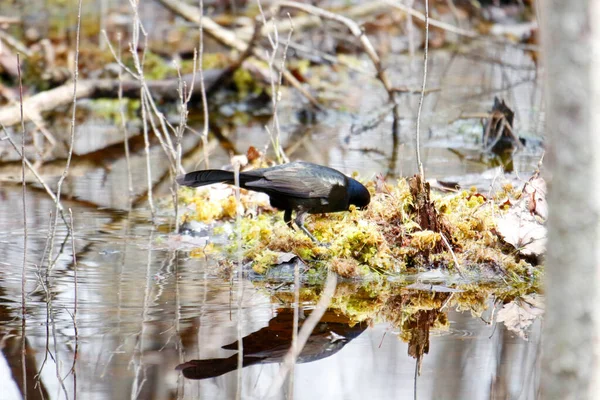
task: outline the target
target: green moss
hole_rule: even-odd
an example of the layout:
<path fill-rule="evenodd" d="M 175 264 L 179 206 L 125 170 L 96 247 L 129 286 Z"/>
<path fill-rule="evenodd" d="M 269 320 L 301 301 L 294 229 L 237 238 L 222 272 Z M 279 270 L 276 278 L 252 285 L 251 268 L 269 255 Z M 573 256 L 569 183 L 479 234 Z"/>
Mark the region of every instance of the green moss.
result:
<path fill-rule="evenodd" d="M 272 250 L 266 249 L 259 253 L 255 256 L 253 261 L 252 268 L 256 273 L 261 274 L 265 274 L 271 266 L 275 265 L 278 259 L 278 254 Z"/>
<path fill-rule="evenodd" d="M 450 194 L 437 194 L 432 196 L 437 211 L 450 230 L 447 239 L 454 246 L 454 255 L 447 251 L 436 252 L 442 242 L 440 233 L 421 229 L 417 222 L 408 183 L 404 178 L 394 183 L 380 184 L 377 192 L 373 181 L 365 184 L 371 192 L 371 202 L 367 210 L 361 211 L 351 208 L 349 212 L 310 216 L 305 224 L 320 242 L 326 242 L 328 246 L 317 245 L 300 231 L 290 229 L 283 223 L 281 213 L 276 213 L 267 205 L 255 205 L 250 194 L 243 191 L 241 208 L 245 216 L 241 220 L 239 228 L 245 259 L 256 261 L 256 270 L 265 271 L 269 262 L 274 262 L 273 252 L 288 252 L 296 254 L 313 268 L 330 268 L 345 278 L 375 278 L 381 275 L 399 276 L 425 268 L 456 268 L 455 256 L 463 270 L 500 280 L 511 290 L 505 296 L 514 296 L 539 289 L 541 269 L 518 257 L 514 249 L 504 243 L 494 231 L 496 218 L 506 212 L 500 201 L 491 201 L 474 189 Z M 236 212 L 234 196 L 211 196 L 209 188 L 197 191 L 182 191 L 181 198 L 185 204 L 192 205 L 195 211 L 185 214 L 184 218 L 209 222 L 225 219 L 233 220 Z M 516 196 L 516 191 L 508 186 L 503 188 L 501 196 Z"/>
<path fill-rule="evenodd" d="M 146 51 L 145 55 L 143 68 L 145 79 L 150 80 L 161 80 L 171 76 L 176 76 L 176 71 L 169 61 L 150 51 Z M 135 71 L 135 67 L 132 59 L 128 58 L 124 60 L 128 67 Z"/>
<path fill-rule="evenodd" d="M 92 106 L 90 107 L 93 111 L 95 115 L 111 121 L 116 125 L 121 124 L 121 105 L 118 99 L 97 99 L 91 101 Z M 123 99 L 123 106 L 126 117 L 130 120 L 137 118 L 136 113 L 140 106 L 140 100 L 136 99 Z"/>
<path fill-rule="evenodd" d="M 251 94 L 259 94 L 263 89 L 262 85 L 259 85 L 247 69 L 239 68 L 233 73 L 233 82 L 235 83 L 237 90 L 239 99 L 247 98 L 246 97 Z"/>

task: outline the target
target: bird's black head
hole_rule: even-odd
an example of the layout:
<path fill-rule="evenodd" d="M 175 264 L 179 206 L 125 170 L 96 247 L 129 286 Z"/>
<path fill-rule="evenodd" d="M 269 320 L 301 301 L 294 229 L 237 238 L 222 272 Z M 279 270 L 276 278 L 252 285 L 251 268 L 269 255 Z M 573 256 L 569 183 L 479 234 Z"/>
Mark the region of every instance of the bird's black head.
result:
<path fill-rule="evenodd" d="M 349 183 L 348 184 L 349 204 L 355 205 L 359 209 L 365 208 L 370 202 L 370 194 L 367 188 L 359 182 L 352 178 L 348 178 Z"/>

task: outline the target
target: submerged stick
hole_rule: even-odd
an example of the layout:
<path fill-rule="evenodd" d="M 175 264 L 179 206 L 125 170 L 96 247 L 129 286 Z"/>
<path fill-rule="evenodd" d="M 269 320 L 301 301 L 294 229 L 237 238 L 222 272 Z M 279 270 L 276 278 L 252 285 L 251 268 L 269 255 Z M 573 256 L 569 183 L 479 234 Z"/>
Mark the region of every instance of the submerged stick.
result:
<path fill-rule="evenodd" d="M 23 109 L 23 94 L 21 68 L 20 54 L 17 54 L 17 66 L 19 86 L 19 98 L 22 136 L 21 153 L 22 204 L 23 210 L 23 259 L 21 283 L 21 293 L 22 321 L 21 330 L 22 340 L 21 357 L 23 381 L 23 398 L 27 400 L 26 362 L 26 343 L 25 339 L 26 327 L 26 297 L 27 269 L 27 243 L 28 239 L 27 220 L 26 186 L 25 177 L 25 169 L 26 165 L 25 158 L 25 138 L 26 134 Z"/>
<path fill-rule="evenodd" d="M 77 396 L 77 385 L 76 364 L 78 356 L 79 344 L 78 327 L 77 322 L 78 300 L 78 287 L 77 264 L 77 260 L 75 242 L 75 233 L 72 210 L 69 208 L 70 223 L 72 254 L 74 277 L 74 305 L 72 319 L 73 317 L 73 325 L 75 336 L 75 346 L 73 358 L 73 363 L 71 368 L 71 372 L 73 375 L 73 385 L 74 399 L 76 400 Z"/>

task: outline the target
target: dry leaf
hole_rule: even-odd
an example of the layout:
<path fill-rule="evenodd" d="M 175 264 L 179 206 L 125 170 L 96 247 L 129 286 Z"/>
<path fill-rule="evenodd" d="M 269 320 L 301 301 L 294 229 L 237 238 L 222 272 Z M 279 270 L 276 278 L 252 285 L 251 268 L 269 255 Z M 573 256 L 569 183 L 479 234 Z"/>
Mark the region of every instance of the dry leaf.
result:
<path fill-rule="evenodd" d="M 545 251 L 547 236 L 547 229 L 530 213 L 528 209 L 520 207 L 516 207 L 509 210 L 507 214 L 501 217 L 496 221 L 497 231 L 507 243 L 512 244 L 522 255 L 542 255 Z"/>
<path fill-rule="evenodd" d="M 516 299 L 511 302 L 504 305 L 497 315 L 497 322 L 503 322 L 506 328 L 526 340 L 528 339 L 527 335 L 527 331 L 534 321 L 544 313 L 544 307 L 539 295 L 533 294 L 531 295 L 526 295 Z"/>
<path fill-rule="evenodd" d="M 277 252 L 277 257 L 275 265 L 278 265 L 292 261 L 293 259 L 297 257 L 298 256 L 292 253 L 281 252 Z"/>
<path fill-rule="evenodd" d="M 523 194 L 519 201 L 503 216 L 496 221 L 497 230 L 506 242 L 514 246 L 522 255 L 541 255 L 545 252 L 545 248 L 547 237 L 547 230 L 543 224 L 548 212 L 547 204 L 545 199 L 546 187 L 545 181 L 539 177 L 535 177 L 526 183 L 523 190 Z"/>

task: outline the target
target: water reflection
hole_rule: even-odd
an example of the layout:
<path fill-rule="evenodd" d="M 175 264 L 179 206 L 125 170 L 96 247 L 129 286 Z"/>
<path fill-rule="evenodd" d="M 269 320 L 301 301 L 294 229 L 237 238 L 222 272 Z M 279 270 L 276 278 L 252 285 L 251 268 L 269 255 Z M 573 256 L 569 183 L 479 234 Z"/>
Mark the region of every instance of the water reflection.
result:
<path fill-rule="evenodd" d="M 115 124 L 90 120 L 78 124 L 78 138 L 90 148 L 80 144 L 63 192 L 74 201 L 64 201 L 65 208 L 73 208 L 78 266 L 78 310 L 75 322 L 74 265 L 66 229 L 59 225 L 53 253 L 57 262 L 46 281 L 42 256 L 47 244 L 48 222 L 54 206 L 45 193 L 29 190 L 26 330 L 22 332 L 21 275 L 23 241 L 20 187 L 0 185 L 0 398 L 54 398 L 161 399 L 184 398 L 221 399 L 234 397 L 238 387 L 236 369 L 238 328 L 242 331 L 244 354 L 241 388 L 244 398 L 263 398 L 276 376 L 291 339 L 293 294 L 289 287 L 244 279 L 233 281 L 221 257 L 190 258 L 187 252 L 177 251 L 169 225 L 154 227 L 146 210 L 123 212 L 131 207 L 127 192 L 127 168 Z M 534 323 L 527 342 L 493 321 L 494 300 L 489 293 L 427 291 L 395 284 L 339 283 L 333 304 L 314 331 L 295 369 L 295 398 L 370 399 L 413 398 L 416 389 L 419 399 L 537 399 L 541 322 Z M 517 48 L 475 45 L 460 52 L 432 51 L 428 86 L 442 88 L 426 96 L 423 112 L 423 160 L 430 178 L 477 173 L 475 184 L 487 190 L 496 173 L 482 184 L 481 142 L 482 127 L 479 119 L 461 119 L 467 114 L 490 110 L 494 95 L 506 99 L 514 109 L 520 135 L 537 138 L 543 121 L 541 88 L 533 62 Z M 381 112 L 387 97 L 370 73 L 349 72 L 347 77 L 338 71 L 339 87 L 327 89 L 332 108 L 309 123 L 298 113 L 303 98 L 285 88 L 279 108 L 283 142 L 290 157 L 325 164 L 349 173 L 357 169 L 365 178 L 384 172 L 394 175 L 409 175 L 415 171 L 413 136 L 418 97 L 408 94 L 400 97 L 402 116 L 398 135 L 391 135 L 393 120 Z M 261 120 L 237 121 L 220 117 L 210 128 L 221 131 L 243 153 L 250 145 L 261 149 L 269 140 Z M 400 54 L 388 54 L 385 63 L 396 83 L 416 87 L 420 85 L 422 60 Z M 134 193 L 142 205 L 147 179 L 139 126 L 133 128 L 138 136 L 131 139 Z M 169 193 L 167 160 L 161 147 L 151 146 L 152 177 L 158 192 Z M 540 149 L 526 149 L 515 157 L 516 170 L 531 171 L 539 161 Z M 308 316 L 319 295 L 319 288 L 303 285 L 301 309 Z M 199 160 L 198 137 L 186 134 L 182 149 L 190 154 L 188 170 Z M 213 146 L 210 163 L 214 168 L 229 161 L 229 146 Z M 46 164 L 40 169 L 51 185 L 62 172 L 64 162 Z M 20 162 L 2 166 L 6 176 L 20 176 Z M 245 293 L 239 320 L 234 297 L 241 284 Z M 161 12 L 144 7 L 150 26 Z M 316 81 L 332 70 L 313 68 Z M 63 123 L 49 126 L 55 133 L 65 130 Z M 510 68 L 495 60 L 513 60 Z M 278 398 L 289 397 L 285 386 Z"/>
<path fill-rule="evenodd" d="M 263 363 L 280 363 L 291 347 L 294 318 L 293 310 L 288 308 L 276 310 L 276 316 L 270 320 L 268 326 L 243 338 L 243 367 Z M 310 362 L 334 355 L 353 339 L 360 335 L 368 326 L 367 322 L 354 322 L 337 310 L 327 310 L 314 329 L 299 356 L 297 362 L 302 363 Z M 232 371 L 238 367 L 238 355 L 235 354 L 228 358 L 220 358 L 204 360 L 191 360 L 177 366 L 177 370 L 181 370 L 184 376 L 189 379 L 204 379 L 219 376 Z M 227 350 L 238 350 L 238 345 L 237 341 L 221 347 Z M 310 311 L 305 311 L 299 321 L 300 328 Z"/>
<path fill-rule="evenodd" d="M 25 352 L 22 358 L 23 335 L 21 330 L 20 269 L 22 250 L 18 213 L 0 213 L 0 233 L 2 262 L 12 267 L 0 270 L 0 335 L 3 347 L 0 362 L 0 376 L 8 398 L 18 398 L 26 389 L 29 398 L 80 398 L 143 399 L 192 398 L 221 399 L 234 397 L 238 387 L 237 372 L 225 373 L 237 367 L 236 339 L 241 328 L 245 352 L 241 388 L 244 398 L 264 398 L 279 371 L 281 359 L 289 347 L 291 337 L 293 288 L 287 283 L 230 279 L 218 256 L 193 258 L 172 248 L 173 235 L 153 228 L 144 214 L 101 211 L 67 201 L 66 206 L 74 209 L 78 267 L 77 336 L 74 329 L 74 269 L 70 246 L 59 247 L 67 239 L 65 230 L 59 229 L 54 253 L 59 258 L 50 276 L 50 291 L 39 286 L 37 260 L 39 254 L 31 254 L 28 271 Z M 316 328 L 295 369 L 295 398 L 413 398 L 415 379 L 419 399 L 536 398 L 538 382 L 540 323 L 535 323 L 526 342 L 499 325 L 491 322 L 494 303 L 485 292 L 449 291 L 440 285 L 435 293 L 423 286 L 381 282 L 339 282 L 329 310 Z M 37 213 L 30 213 L 30 250 L 43 252 L 47 233 L 46 218 L 53 204 L 43 195 L 33 194 L 29 204 L 35 204 Z M 304 316 L 309 316 L 322 288 L 304 282 L 299 295 Z M 9 208 L 20 203 L 20 188 L 5 188 Z M 235 295 L 240 283 L 245 291 L 239 320 Z M 286 384 L 277 398 L 286 398 Z M 414 378 L 418 361 L 421 374 Z"/>

